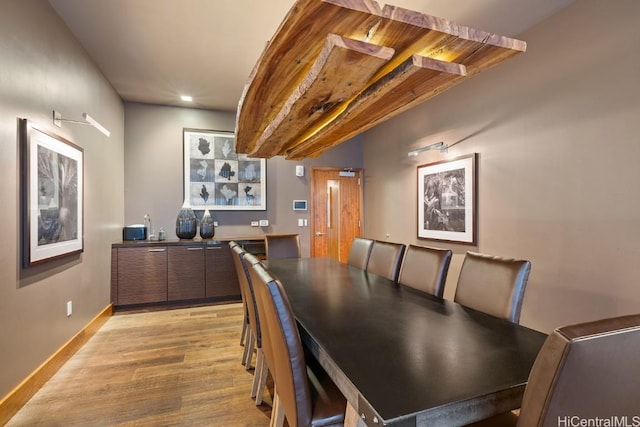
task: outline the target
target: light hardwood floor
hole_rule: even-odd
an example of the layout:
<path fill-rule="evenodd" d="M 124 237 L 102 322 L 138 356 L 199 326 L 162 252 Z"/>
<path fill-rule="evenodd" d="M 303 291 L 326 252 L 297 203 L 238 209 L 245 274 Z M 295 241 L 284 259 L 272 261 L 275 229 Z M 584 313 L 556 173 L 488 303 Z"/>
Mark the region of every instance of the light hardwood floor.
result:
<path fill-rule="evenodd" d="M 129 314 L 115 314 L 5 426 L 11 427 L 22 426 L 179 426 L 261 427 L 269 425 L 272 397 L 272 384 L 267 388 L 262 405 L 257 407 L 249 395 L 253 378 L 253 370 L 247 372 L 241 362 L 243 347 L 239 346 L 242 320 L 242 304 L 229 304 Z"/>

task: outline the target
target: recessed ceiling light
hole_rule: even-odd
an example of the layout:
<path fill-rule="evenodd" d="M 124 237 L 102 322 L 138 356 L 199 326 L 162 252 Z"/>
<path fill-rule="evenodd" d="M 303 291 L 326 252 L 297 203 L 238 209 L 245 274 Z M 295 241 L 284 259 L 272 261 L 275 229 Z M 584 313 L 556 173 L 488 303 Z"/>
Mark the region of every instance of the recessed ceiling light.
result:
<path fill-rule="evenodd" d="M 191 96 L 182 95 L 181 97 L 180 97 L 182 101 L 188 102 L 192 102 L 192 100 L 193 100 Z"/>

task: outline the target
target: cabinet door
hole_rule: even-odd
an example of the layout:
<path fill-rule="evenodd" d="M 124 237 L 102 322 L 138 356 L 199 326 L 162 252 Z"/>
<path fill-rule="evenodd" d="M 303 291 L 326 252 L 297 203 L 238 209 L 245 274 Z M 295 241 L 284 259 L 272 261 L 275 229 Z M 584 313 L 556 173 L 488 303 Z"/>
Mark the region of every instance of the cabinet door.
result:
<path fill-rule="evenodd" d="M 174 301 L 201 298 L 205 298 L 204 246 L 201 244 L 190 246 L 169 246 L 168 251 L 168 301 Z"/>
<path fill-rule="evenodd" d="M 209 297 L 224 297 L 240 300 L 240 291 L 234 264 L 228 243 L 224 242 L 214 244 L 206 245 L 205 258 L 206 296 Z"/>
<path fill-rule="evenodd" d="M 118 261 L 118 249 L 112 247 L 111 252 L 111 302 L 116 305 L 118 301 Z"/>
<path fill-rule="evenodd" d="M 117 273 L 118 280 L 117 295 L 117 303 L 121 305 L 157 302 L 167 301 L 167 246 L 162 247 L 118 248 Z"/>

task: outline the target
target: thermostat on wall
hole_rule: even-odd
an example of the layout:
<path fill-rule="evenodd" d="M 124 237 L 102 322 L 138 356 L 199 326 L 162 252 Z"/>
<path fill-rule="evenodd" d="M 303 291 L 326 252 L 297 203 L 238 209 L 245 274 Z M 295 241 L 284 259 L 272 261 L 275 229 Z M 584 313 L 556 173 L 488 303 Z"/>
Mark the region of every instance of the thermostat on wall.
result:
<path fill-rule="evenodd" d="M 302 211 L 306 211 L 307 209 L 307 200 L 293 200 L 293 210 Z"/>

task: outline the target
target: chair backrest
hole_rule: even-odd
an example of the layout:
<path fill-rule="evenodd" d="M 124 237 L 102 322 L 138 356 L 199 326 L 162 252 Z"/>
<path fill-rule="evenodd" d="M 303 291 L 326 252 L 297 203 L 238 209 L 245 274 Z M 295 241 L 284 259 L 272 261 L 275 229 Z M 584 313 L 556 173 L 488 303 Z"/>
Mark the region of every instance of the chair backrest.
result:
<path fill-rule="evenodd" d="M 244 251 L 234 252 L 234 248 L 239 247 L 239 245 L 234 241 L 230 241 L 229 245 L 231 249 L 231 253 L 234 261 L 234 265 L 239 285 L 241 297 L 242 302 L 245 315 L 245 319 L 248 320 L 249 318 L 247 302 L 245 292 L 245 288 L 242 283 L 243 277 L 247 277 L 238 256 L 239 253 L 244 253 Z"/>
<path fill-rule="evenodd" d="M 280 283 L 272 277 L 262 264 L 258 263 L 253 266 L 252 278 L 256 281 L 255 286 L 258 303 L 262 307 L 261 318 L 266 326 L 270 347 L 269 353 L 265 352 L 265 356 L 275 384 L 275 389 L 290 426 L 311 426 L 312 408 L 311 392 L 308 380 L 306 363 L 304 353 L 295 318 L 287 297 Z M 263 338 L 263 344 L 267 345 Z"/>
<path fill-rule="evenodd" d="M 382 276 L 397 282 L 398 277 L 406 245 L 398 243 L 380 241 L 375 240 L 373 244 L 367 265 L 366 271 Z"/>
<path fill-rule="evenodd" d="M 299 234 L 291 234 L 289 235 L 265 235 L 265 242 L 266 258 L 269 259 L 296 258 L 300 258 L 300 249 Z"/>
<path fill-rule="evenodd" d="M 458 280 L 454 300 L 462 305 L 517 323 L 519 322 L 523 299 L 531 265 L 530 261 L 504 258 L 471 252 L 467 252 L 465 256 Z"/>
<path fill-rule="evenodd" d="M 404 257 L 398 282 L 402 284 L 442 298 L 444 291 L 444 287 L 452 255 L 452 250 L 418 246 L 410 244 L 407 249 Z"/>
<path fill-rule="evenodd" d="M 275 378 L 276 374 L 275 372 L 274 355 L 270 338 L 270 334 L 262 301 L 264 294 L 260 292 L 265 282 L 273 279 L 255 255 L 248 253 L 243 257 L 249 272 L 249 276 L 254 292 L 254 300 L 257 308 L 258 316 L 261 321 L 260 327 L 261 335 L 261 340 L 263 356 L 271 376 Z M 257 269 L 258 265 L 262 268 Z"/>
<path fill-rule="evenodd" d="M 355 237 L 352 242 L 349 253 L 347 264 L 361 269 L 366 270 L 372 246 L 373 246 L 373 240 L 359 237 Z"/>
<path fill-rule="evenodd" d="M 567 420 L 576 417 L 580 420 L 607 419 L 627 417 L 627 425 L 631 425 L 634 416 L 639 416 L 640 374 L 638 370 L 638 356 L 640 352 L 640 315 L 631 315 L 579 324 L 556 329 L 547 339 L 533 365 L 525 392 L 518 422 L 518 426 L 559 426 L 559 420 Z"/>
<path fill-rule="evenodd" d="M 262 348 L 262 336 L 259 316 L 255 299 L 255 294 L 249 273 L 249 269 L 253 263 L 260 262 L 257 258 L 245 251 L 238 245 L 231 247 L 231 252 L 235 267 L 237 272 L 241 295 L 245 304 L 249 320 L 249 326 L 256 340 L 256 347 Z"/>

